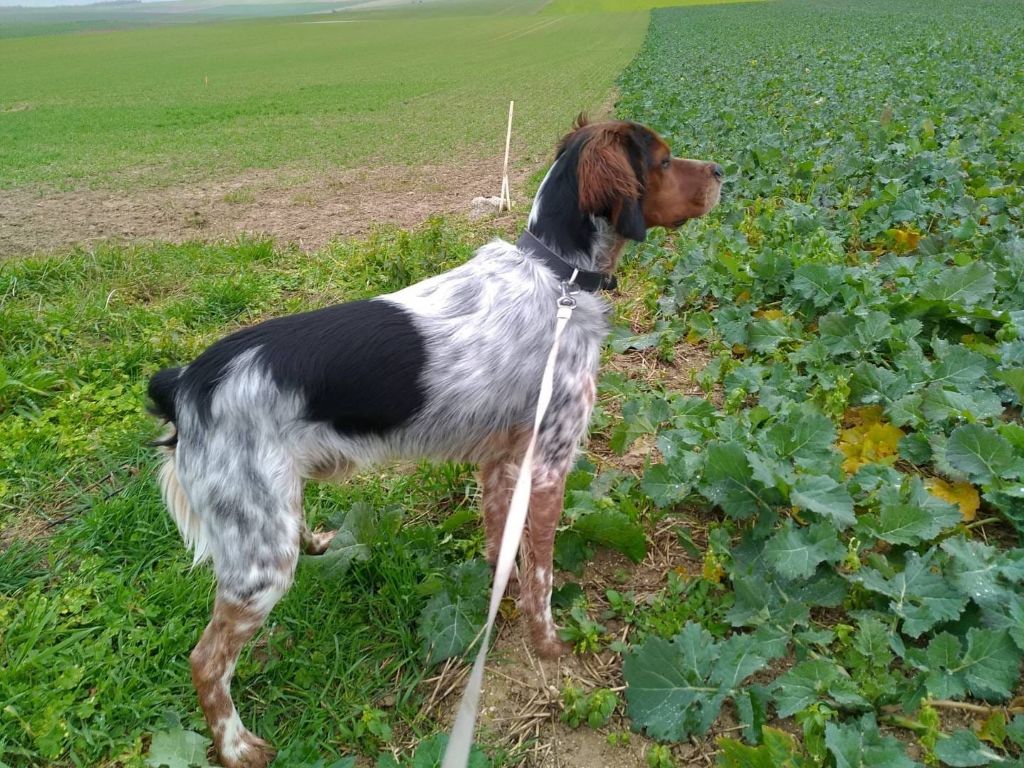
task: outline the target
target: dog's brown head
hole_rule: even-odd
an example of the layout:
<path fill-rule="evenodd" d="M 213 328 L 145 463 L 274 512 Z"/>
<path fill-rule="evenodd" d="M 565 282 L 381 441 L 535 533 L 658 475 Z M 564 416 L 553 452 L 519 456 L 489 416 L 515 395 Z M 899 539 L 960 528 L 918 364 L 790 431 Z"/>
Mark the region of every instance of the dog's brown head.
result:
<path fill-rule="evenodd" d="M 565 153 L 578 153 L 576 168 L 579 207 L 581 212 L 607 218 L 622 237 L 642 241 L 649 227 L 658 226 L 674 228 L 689 220 L 706 214 L 718 203 L 724 174 L 721 166 L 713 162 L 674 158 L 666 142 L 652 130 L 640 124 L 622 121 L 590 123 L 581 115 L 576 121 L 573 131 L 564 137 L 559 148 L 559 156 Z"/>

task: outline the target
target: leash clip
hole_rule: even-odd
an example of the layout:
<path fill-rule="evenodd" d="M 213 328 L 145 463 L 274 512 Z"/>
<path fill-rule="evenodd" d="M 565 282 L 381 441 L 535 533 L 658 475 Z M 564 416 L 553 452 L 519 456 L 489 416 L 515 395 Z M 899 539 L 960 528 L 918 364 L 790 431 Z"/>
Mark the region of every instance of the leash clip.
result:
<path fill-rule="evenodd" d="M 577 303 L 574 297 L 581 290 L 578 284 L 572 281 L 561 281 L 559 285 L 561 294 L 557 301 L 557 306 L 572 309 L 576 307 Z"/>

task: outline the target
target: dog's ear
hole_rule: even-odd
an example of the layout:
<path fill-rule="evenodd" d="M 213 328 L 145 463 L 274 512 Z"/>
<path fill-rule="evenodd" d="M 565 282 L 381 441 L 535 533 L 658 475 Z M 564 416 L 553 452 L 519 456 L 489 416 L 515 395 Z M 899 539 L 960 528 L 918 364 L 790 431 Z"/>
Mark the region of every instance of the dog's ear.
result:
<path fill-rule="evenodd" d="M 608 217 L 619 234 L 632 240 L 643 240 L 647 234 L 642 211 L 642 199 L 646 178 L 642 147 L 628 124 L 594 125 L 582 139 L 577 169 L 579 204 L 582 212 Z"/>
<path fill-rule="evenodd" d="M 642 241 L 646 238 L 647 229 L 642 210 L 640 198 L 627 197 L 623 201 L 620 209 L 617 214 L 613 209 L 613 223 L 617 232 L 624 237 L 637 241 Z"/>

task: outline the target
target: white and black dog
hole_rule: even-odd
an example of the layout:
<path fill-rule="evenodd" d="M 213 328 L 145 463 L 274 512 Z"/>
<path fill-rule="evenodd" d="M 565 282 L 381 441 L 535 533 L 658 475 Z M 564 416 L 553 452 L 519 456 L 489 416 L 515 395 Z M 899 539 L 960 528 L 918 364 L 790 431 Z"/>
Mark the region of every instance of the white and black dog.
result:
<path fill-rule="evenodd" d="M 649 128 L 630 122 L 588 123 L 581 118 L 563 141 L 534 201 L 527 229 L 516 245 L 500 240 L 485 245 L 464 265 L 389 295 L 262 322 L 218 341 L 187 366 L 159 371 L 148 386 L 155 413 L 175 425 L 172 434 L 161 442 L 168 454 L 160 478 L 166 503 L 197 562 L 211 556 L 218 584 L 212 618 L 191 655 L 192 677 L 222 765 L 232 768 L 266 766 L 274 749 L 243 727 L 230 696 L 230 684 L 238 654 L 291 584 L 299 553 L 322 554 L 333 534 L 311 532 L 303 518 L 303 487 L 307 479 L 342 479 L 367 465 L 408 458 L 473 462 L 480 465 L 488 558 L 495 562 L 517 468 L 530 437 L 543 368 L 553 341 L 557 298 L 574 269 L 579 270 L 577 307 L 562 338 L 551 404 L 539 431 L 528 520 L 520 557 L 520 603 L 538 653 L 550 657 L 564 651 L 550 612 L 553 538 L 562 509 L 565 479 L 586 429 L 594 398 L 600 348 L 608 329 L 608 305 L 593 292 L 607 285 L 626 240 L 642 240 L 651 226 L 676 227 L 709 211 L 718 203 L 723 172 L 716 163 L 673 158 L 666 143 Z"/>

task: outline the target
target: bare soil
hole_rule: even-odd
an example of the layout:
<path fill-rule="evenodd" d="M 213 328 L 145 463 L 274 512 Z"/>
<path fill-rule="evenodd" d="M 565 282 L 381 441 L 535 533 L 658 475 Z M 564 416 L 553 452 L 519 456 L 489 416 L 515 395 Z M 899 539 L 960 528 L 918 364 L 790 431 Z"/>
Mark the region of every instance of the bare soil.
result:
<path fill-rule="evenodd" d="M 269 235 L 282 242 L 296 244 L 303 250 L 316 250 L 335 238 L 364 234 L 377 225 L 416 226 L 433 214 L 468 212 L 473 197 L 497 195 L 500 188 L 502 158 L 463 159 L 454 164 L 413 166 L 371 166 L 354 169 L 337 169 L 315 176 L 278 171 L 252 171 L 228 180 L 201 180 L 176 186 L 127 192 L 83 189 L 57 193 L 18 189 L 0 191 L 0 258 L 58 250 L 76 245 L 91 246 L 104 241 L 135 243 L 142 241 L 212 241 L 247 234 Z M 514 203 L 525 204 L 520 193 L 528 171 L 512 169 L 510 176 Z"/>

